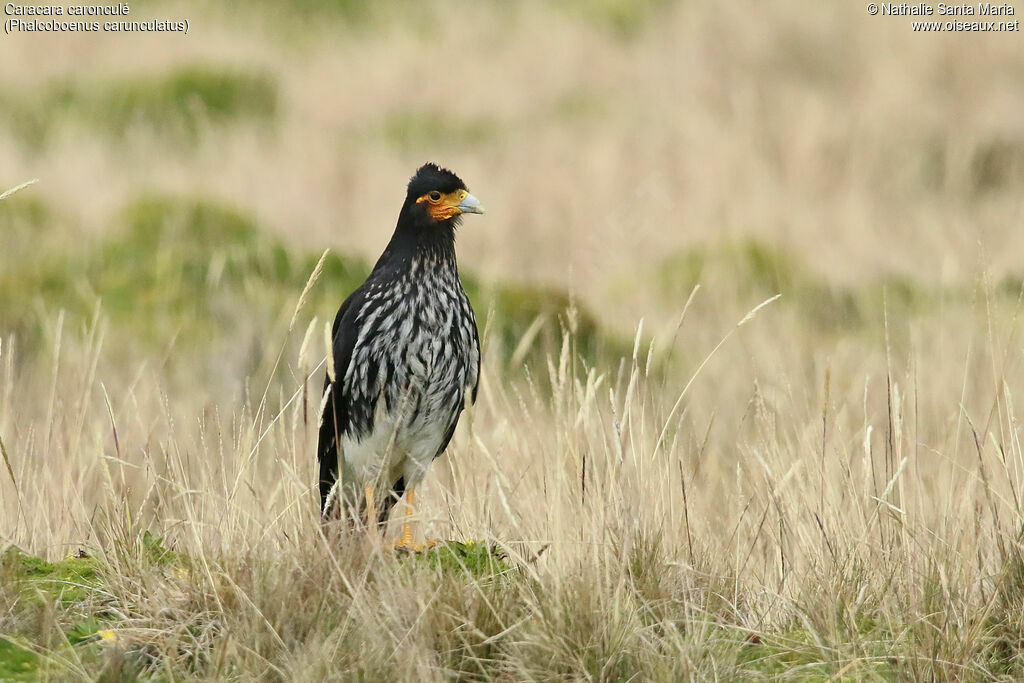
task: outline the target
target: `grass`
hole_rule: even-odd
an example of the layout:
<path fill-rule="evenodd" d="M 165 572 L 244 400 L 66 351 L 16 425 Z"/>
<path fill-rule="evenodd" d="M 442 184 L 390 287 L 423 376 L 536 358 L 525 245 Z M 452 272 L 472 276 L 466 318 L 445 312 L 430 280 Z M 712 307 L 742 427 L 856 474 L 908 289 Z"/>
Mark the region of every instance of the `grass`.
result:
<path fill-rule="evenodd" d="M 84 554 L 53 562 L 29 555 L 15 547 L 7 547 L 0 555 L 0 575 L 4 586 L 2 602 L 5 612 L 0 635 L 0 677 L 4 680 L 35 680 L 44 672 L 55 673 L 63 668 L 52 663 L 66 656 L 72 647 L 99 642 L 101 623 L 95 614 L 104 614 L 103 622 L 109 621 L 109 617 L 100 605 L 101 581 L 95 561 Z"/>
<path fill-rule="evenodd" d="M 607 678 L 736 677 L 982 677 L 1019 675 L 1020 548 L 1013 539 L 1012 470 L 1004 468 L 995 426 L 977 445 L 975 476 L 958 485 L 941 463 L 913 462 L 903 376 L 895 376 L 885 410 L 869 418 L 886 436 L 873 441 L 870 428 L 848 440 L 844 407 L 826 398 L 826 453 L 778 424 L 778 405 L 762 389 L 737 442 L 748 463 L 729 460 L 728 443 L 691 427 L 690 406 L 676 418 L 664 399 L 671 372 L 648 375 L 652 363 L 639 353 L 616 378 L 563 351 L 549 357 L 547 392 L 515 379 L 519 372 L 490 359 L 481 400 L 451 459 L 434 467 L 423 520 L 449 537 L 483 540 L 449 542 L 420 557 L 382 553 L 356 539 L 328 542 L 317 531 L 310 487 L 303 482 L 314 427 L 297 404 L 286 403 L 267 419 L 246 412 L 202 418 L 193 426 L 169 414 L 158 423 L 140 424 L 123 406 L 155 399 L 145 388 L 106 402 L 81 401 L 94 436 L 78 437 L 74 425 L 55 415 L 48 431 L 63 452 L 80 454 L 43 480 L 29 474 L 26 460 L 43 444 L 9 428 L 16 499 L 31 500 L 53 487 L 94 510 L 89 535 L 96 539 L 90 558 L 47 561 L 12 549 L 5 555 L 7 640 L 4 667 L 57 675 L 94 676 L 113 669 L 130 676 L 225 677 L 248 673 L 303 679 L 343 671 L 352 676 L 561 677 Z M 985 505 L 935 510 L 921 492 L 936 485 L 974 487 Z M 732 467 L 742 506 L 731 511 L 711 507 L 722 463 Z M 66 354 L 80 354 L 70 336 L 57 357 L 56 376 L 75 371 Z M 25 503 L 11 507 L 21 535 L 51 534 L 16 513 Z M 957 550 L 944 549 L 933 536 L 949 523 Z M 506 422 L 511 413 L 544 429 L 520 430 Z M 765 308 L 739 329 L 757 328 L 772 308 Z M 1017 457 L 1016 445 L 1005 446 L 1006 463 Z M 214 528 L 202 522 L 208 518 L 230 519 Z M 866 439 L 858 453 L 842 447 Z M 834 372 L 837 395 L 846 379 Z M 561 346 L 574 347 L 569 331 Z M 84 349 L 86 359 L 105 355 Z"/>
<path fill-rule="evenodd" d="M 468 119 L 461 120 L 451 111 L 411 111 L 404 108 L 385 115 L 379 125 L 377 134 L 386 142 L 408 152 L 420 149 L 427 145 L 443 145 L 447 148 L 474 148 L 496 137 L 498 129 L 496 123 L 483 119 L 476 120 Z"/>
<path fill-rule="evenodd" d="M 201 131 L 209 124 L 220 125 L 242 121 L 273 121 L 278 109 L 277 87 L 272 77 L 263 72 L 237 69 L 219 69 L 204 65 L 183 66 L 160 76 L 128 77 L 97 83 L 86 83 L 79 80 L 60 80 L 20 91 L 7 91 L 0 99 L 0 108 L 14 137 L 24 144 L 34 148 L 47 144 L 61 126 L 71 123 L 84 127 L 87 133 L 101 133 L 118 139 L 131 130 L 144 130 L 177 146 L 195 146 Z"/>
<path fill-rule="evenodd" d="M 22 603 L 41 613 L 51 597 L 57 600 L 51 627 L 64 635 L 39 652 L 39 635 L 25 627 L 40 617 L 22 618 L 0 649 L 0 672 L 27 680 L 39 675 L 81 675 L 89 671 L 146 677 L 159 672 L 159 662 L 173 656 L 178 673 L 202 676 L 228 676 L 221 650 L 230 632 L 254 630 L 272 638 L 258 656 L 292 653 L 294 674 L 323 675 L 316 658 L 302 661 L 309 648 L 325 647 L 324 634 L 342 658 L 337 664 L 350 675 L 409 676 L 415 669 L 399 653 L 376 649 L 374 639 L 402 638 L 408 652 L 436 652 L 434 663 L 451 676 L 487 677 L 504 668 L 512 675 L 627 677 L 640 670 L 659 677 L 693 674 L 695 661 L 675 658 L 692 647 L 706 648 L 731 675 L 772 676 L 797 673 L 807 679 L 839 673 L 892 677 L 903 652 L 891 634 L 864 620 L 856 632 L 837 633 L 828 641 L 804 625 L 775 634 L 756 635 L 710 613 L 697 620 L 680 620 L 685 602 L 706 602 L 699 587 L 683 594 L 682 572 L 658 564 L 659 548 L 649 544 L 631 558 L 626 583 L 597 592 L 603 579 L 586 573 L 552 584 L 538 580 L 528 565 L 511 564 L 507 553 L 485 542 L 447 543 L 420 556 L 389 555 L 348 546 L 344 569 L 323 548 L 304 557 L 315 564 L 278 572 L 276 563 L 237 558 L 210 567 L 204 559 L 168 554 L 160 539 L 146 533 L 142 561 L 132 567 L 131 580 L 113 556 L 48 563 L 15 550 L 5 552 L 4 573 Z M 186 607 L 213 600 L 218 606 L 218 625 L 197 613 L 175 628 L 166 620 Z M 152 587 L 162 604 L 152 605 L 136 593 L 123 594 L 124 583 L 156 579 L 163 583 Z M 416 615 L 386 609 L 385 603 L 357 604 L 379 594 L 412 600 Z M 294 599 L 302 599 L 312 612 L 302 617 L 282 611 Z M 154 642 L 150 633 L 154 623 L 169 631 L 162 642 Z M 650 651 L 652 636 L 661 645 Z M 658 576 L 637 576 L 638 569 Z"/>
<path fill-rule="evenodd" d="M 1024 107 L 1019 40 L 908 40 L 903 21 L 850 20 L 834 7 L 782 0 L 731 7 L 675 2 L 376 5 L 308 0 L 294 17 L 257 2 L 244 16 L 201 5 L 189 16 L 203 41 L 125 43 L 125 36 L 78 36 L 68 50 L 25 37 L 2 63 L 1 190 L 40 177 L 0 200 L 0 679 L 49 680 L 584 680 L 1017 680 L 1024 677 L 1024 454 L 1021 443 L 1021 145 L 1012 113 Z M 408 174 L 428 157 L 457 169 L 489 210 L 458 232 L 461 272 L 479 317 L 485 357 L 478 399 L 417 494 L 415 535 L 442 541 L 426 555 L 391 554 L 359 538 L 325 539 L 317 524 L 314 457 L 326 326 L 386 243 Z"/>
<path fill-rule="evenodd" d="M 4 638 L 0 643 L 0 675 L 5 680 L 35 680 L 38 674 L 38 656 L 28 649 L 22 647 Z"/>
<path fill-rule="evenodd" d="M 88 325 L 99 304 L 114 329 L 127 329 L 152 348 L 178 334 L 188 341 L 179 350 L 204 352 L 206 344 L 240 324 L 257 325 L 254 335 L 273 334 L 278 315 L 295 304 L 293 297 L 316 265 L 319 254 L 292 249 L 243 212 L 218 202 L 199 198 L 143 195 L 113 215 L 110 222 L 119 226 L 105 239 L 85 250 L 53 238 L 54 226 L 60 219 L 49 206 L 37 199 L 13 198 L 0 209 L 0 227 L 9 238 L 4 273 L 0 277 L 0 303 L 13 312 L 6 324 L 30 342 L 41 332 L 34 312 L 16 303 L 34 300 L 40 308 L 56 300 L 73 325 Z M 495 352 L 516 365 L 537 357 L 556 340 L 563 325 L 574 324 L 579 352 L 591 362 L 622 350 L 624 344 L 615 334 L 602 330 L 592 315 L 559 290 L 486 282 L 471 272 L 463 273 L 467 290 L 484 323 L 493 312 Z M 369 272 L 369 265 L 357 256 L 330 255 L 306 304 L 329 320 L 344 295 L 359 285 Z"/>
<path fill-rule="evenodd" d="M 641 0 L 637 2 L 630 2 L 622 0 L 599 0 L 595 2 L 576 2 L 571 0 L 560 4 L 563 10 L 577 15 L 620 40 L 632 41 L 638 39 L 650 24 L 657 21 L 661 13 L 672 5 L 671 1 L 661 0 Z"/>
<path fill-rule="evenodd" d="M 203 573 L 210 574 L 229 604 L 238 600 L 231 590 L 237 589 L 223 567 L 204 567 L 201 561 L 165 548 L 163 539 L 145 531 L 141 539 L 141 553 L 131 560 L 122 552 L 110 557 L 93 558 L 80 550 L 77 556 L 50 563 L 10 546 L 0 557 L 0 573 L 6 587 L 3 604 L 10 616 L 16 617 L 0 639 L 0 672 L 5 680 L 35 680 L 39 675 L 78 675 L 92 667 L 108 677 L 114 667 L 124 675 L 139 676 L 151 668 L 152 654 L 140 643 L 131 642 L 137 637 L 138 620 L 152 618 L 142 614 L 146 608 L 123 594 L 118 574 L 130 560 L 134 576 L 146 575 L 181 585 L 195 580 Z M 443 544 L 418 556 L 377 558 L 387 563 L 385 569 L 378 565 L 373 572 L 396 572 L 408 580 L 421 580 L 427 576 L 468 585 L 498 582 L 509 584 L 515 571 L 504 554 L 489 543 L 468 541 Z M 196 621 L 185 630 L 195 640 L 203 638 L 208 625 Z M 200 668 L 208 664 L 205 651 L 189 653 L 190 665 Z M 48 639 L 53 645 L 39 649 Z"/>
<path fill-rule="evenodd" d="M 942 301 L 970 302 L 971 289 L 960 285 L 945 287 L 925 286 L 899 274 L 888 274 L 852 285 L 831 283 L 790 251 L 752 239 L 722 244 L 713 244 L 687 249 L 664 260 L 657 274 L 666 297 L 677 299 L 682 298 L 701 282 L 710 281 L 720 283 L 739 299 L 764 298 L 781 293 L 784 306 L 798 306 L 800 317 L 820 332 L 827 334 L 849 334 L 866 330 L 881 333 L 885 315 L 902 318 L 909 314 L 923 315 L 935 310 Z M 1018 293 L 1012 280 L 1007 280 L 997 297 L 1012 304 Z"/>
<path fill-rule="evenodd" d="M 28 555 L 19 549 L 12 547 L 4 550 L 3 569 L 8 581 L 22 582 L 22 590 L 39 591 L 65 605 L 84 601 L 95 591 L 97 578 L 94 562 L 87 557 L 72 557 L 56 562 L 48 562 L 40 558 Z"/>

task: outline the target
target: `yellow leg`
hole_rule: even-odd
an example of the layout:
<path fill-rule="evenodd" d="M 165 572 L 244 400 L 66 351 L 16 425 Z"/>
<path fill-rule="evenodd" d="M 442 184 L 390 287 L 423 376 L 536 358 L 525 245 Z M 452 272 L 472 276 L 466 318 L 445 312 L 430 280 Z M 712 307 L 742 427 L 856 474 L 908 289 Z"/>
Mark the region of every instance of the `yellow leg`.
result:
<path fill-rule="evenodd" d="M 406 495 L 406 505 L 405 518 L 403 526 L 403 531 L 401 539 L 402 544 L 406 546 L 411 546 L 413 542 L 413 536 L 411 524 L 411 519 L 413 515 L 413 511 L 412 507 L 414 503 L 414 489 L 410 488 Z"/>
<path fill-rule="evenodd" d="M 405 492 L 405 516 L 402 535 L 394 544 L 396 549 L 402 549 L 417 552 L 423 548 L 413 542 L 413 536 L 411 524 L 411 519 L 413 515 L 413 506 L 415 498 L 414 489 L 410 488 Z"/>
<path fill-rule="evenodd" d="M 415 499 L 415 492 L 412 487 L 405 492 L 406 504 L 405 518 L 403 526 L 403 531 L 400 539 L 395 542 L 394 546 L 396 550 L 402 550 L 412 552 L 421 552 L 426 548 L 435 546 L 437 541 L 431 540 L 424 544 L 414 542 L 411 523 L 413 514 L 413 506 Z"/>
<path fill-rule="evenodd" d="M 366 518 L 366 528 L 376 530 L 377 517 L 373 485 L 364 486 Z"/>

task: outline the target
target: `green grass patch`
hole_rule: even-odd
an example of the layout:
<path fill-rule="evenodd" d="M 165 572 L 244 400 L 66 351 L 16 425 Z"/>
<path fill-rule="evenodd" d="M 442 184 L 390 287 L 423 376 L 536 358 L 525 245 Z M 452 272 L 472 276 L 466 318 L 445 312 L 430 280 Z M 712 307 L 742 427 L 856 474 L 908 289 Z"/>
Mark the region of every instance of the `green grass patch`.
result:
<path fill-rule="evenodd" d="M 588 22 L 618 39 L 625 41 L 632 41 L 636 39 L 669 8 L 676 4 L 678 0 L 568 0 L 558 5 L 571 16 Z"/>
<path fill-rule="evenodd" d="M 562 122 L 576 124 L 589 119 L 598 118 L 608 113 L 610 106 L 609 97 L 591 89 L 580 87 L 574 87 L 564 92 L 553 101 L 550 107 L 550 114 Z"/>
<path fill-rule="evenodd" d="M 94 596 L 100 585 L 100 581 L 95 560 L 88 557 L 72 557 L 53 562 L 46 561 L 38 557 L 27 554 L 15 547 L 9 547 L 0 556 L 0 577 L 19 586 L 23 594 L 30 596 L 37 591 L 50 599 L 56 600 L 65 605 L 84 601 Z"/>
<path fill-rule="evenodd" d="M 40 310 L 46 317 L 63 308 L 74 320 L 89 321 L 99 302 L 105 315 L 145 348 L 164 345 L 173 334 L 188 340 L 188 347 L 201 351 L 217 334 L 245 323 L 259 331 L 268 329 L 286 306 L 293 306 L 319 255 L 292 252 L 258 226 L 252 218 L 224 204 L 201 199 L 145 195 L 127 205 L 112 221 L 116 225 L 104 239 L 85 249 L 66 243 L 38 249 L 36 216 L 48 213 L 38 208 L 14 208 L 8 222 L 20 225 L 10 230 L 14 247 L 8 254 L 21 258 L 0 257 L 0 305 L 12 314 L 4 318 L 5 332 L 15 331 L 31 339 L 41 331 Z M 328 288 L 338 299 L 361 282 L 369 267 L 360 259 L 335 256 L 326 264 L 318 293 L 324 297 Z"/>
<path fill-rule="evenodd" d="M 0 681 L 27 681 L 38 680 L 39 658 L 34 652 L 18 644 L 17 641 L 6 636 L 0 634 Z"/>
<path fill-rule="evenodd" d="M 513 571 L 513 567 L 505 553 L 495 545 L 482 540 L 467 540 L 463 542 L 453 541 L 445 541 L 417 556 L 421 562 L 444 573 L 450 573 L 458 576 L 467 575 L 476 579 L 490 578 Z"/>
<path fill-rule="evenodd" d="M 917 285 L 906 277 L 891 275 L 854 287 L 830 283 L 795 255 L 783 249 L 751 239 L 717 245 L 688 248 L 666 259 L 657 270 L 657 277 L 664 292 L 674 300 L 684 299 L 696 284 L 725 290 L 738 301 L 760 301 L 777 294 L 783 295 L 779 305 L 791 307 L 817 331 L 848 332 L 867 327 L 881 327 L 886 308 L 894 315 L 912 311 L 920 313 L 935 309 L 942 297 L 965 298 L 969 294 L 961 289 L 930 290 Z"/>
<path fill-rule="evenodd" d="M 126 608 L 106 587 L 105 580 L 110 571 L 109 566 L 101 572 L 99 561 L 84 554 L 56 561 L 48 561 L 12 546 L 0 553 L 0 680 L 65 680 L 83 676 L 86 670 L 99 680 L 135 680 L 133 675 L 139 668 L 134 661 L 126 660 L 123 649 L 109 647 L 118 641 L 117 631 Z M 140 540 L 152 565 L 167 561 L 172 554 L 161 547 L 159 540 L 147 534 Z"/>
<path fill-rule="evenodd" d="M 601 360 L 615 361 L 630 352 L 629 342 L 602 328 L 594 316 L 566 293 L 552 288 L 510 284 L 484 283 L 470 272 L 462 277 L 468 295 L 474 307 L 482 335 L 486 325 L 490 324 L 487 341 L 489 349 L 499 355 L 505 364 L 543 363 L 549 354 L 557 355 L 566 334 L 571 338 L 573 356 L 582 358 L 591 365 Z M 492 310 L 494 316 L 488 321 L 488 315 Z"/>
<path fill-rule="evenodd" d="M 48 656 L 49 650 L 58 651 L 97 639 L 100 622 L 92 616 L 82 616 L 100 606 L 102 580 L 96 561 L 89 557 L 71 557 L 56 561 L 48 561 L 11 546 L 0 552 L 0 666 L 0 680 L 37 680 L 42 676 L 64 674 L 58 663 L 71 654 L 64 652 L 53 661 Z"/>
<path fill-rule="evenodd" d="M 276 325 L 290 314 L 321 254 L 292 249 L 261 227 L 253 217 L 231 206 L 202 198 L 144 195 L 126 205 L 112 220 L 113 227 L 104 239 L 86 248 L 56 238 L 61 217 L 38 200 L 15 197 L 0 205 L 0 229 L 7 238 L 7 251 L 0 256 L 0 307 L 7 311 L 2 332 L 15 332 L 30 343 L 42 333 L 44 320 L 61 308 L 77 324 L 87 324 L 98 307 L 120 331 L 118 335 L 143 349 L 160 348 L 177 334 L 180 351 L 191 349 L 201 353 L 230 330 L 244 329 L 265 340 L 280 332 Z M 483 333 L 489 311 L 494 311 L 488 344 L 504 359 L 522 362 L 559 349 L 564 332 L 572 332 L 575 352 L 593 361 L 603 354 L 628 353 L 628 346 L 601 329 L 595 319 L 561 291 L 531 287 L 484 283 L 469 270 L 463 278 Z M 362 259 L 334 253 L 326 259 L 320 278 L 307 299 L 305 312 L 332 321 L 338 306 L 365 278 L 371 267 Z"/>
<path fill-rule="evenodd" d="M 276 81 L 264 71 L 236 68 L 218 68 L 198 65 L 183 67 L 161 75 L 149 76 L 129 76 L 96 83 L 66 80 L 56 81 L 28 90 L 9 90 L 0 95 L 0 110 L 15 137 L 30 147 L 44 146 L 59 126 L 66 123 L 75 123 L 104 134 L 121 138 L 127 130 L 145 130 L 176 144 L 195 144 L 207 126 L 244 121 L 272 121 L 278 112 L 279 99 Z"/>
<path fill-rule="evenodd" d="M 244 296 L 250 283 L 302 287 L 300 270 L 306 263 L 290 255 L 283 245 L 260 230 L 251 218 L 227 206 L 209 201 L 146 196 L 128 205 L 121 215 L 122 231 L 111 234 L 85 261 L 83 273 L 95 295 L 102 298 L 105 311 L 115 319 L 149 321 L 139 331 L 162 339 L 176 327 L 206 338 L 215 331 L 214 318 L 225 314 L 229 320 L 240 312 L 234 307 L 237 297 Z"/>
<path fill-rule="evenodd" d="M 839 680 L 893 680 L 897 678 L 896 658 L 888 656 L 887 650 L 895 644 L 891 641 L 872 641 L 868 634 L 852 635 L 848 640 L 834 643 L 823 643 L 805 628 L 788 631 L 745 636 L 737 657 L 737 668 L 741 671 L 774 678 L 783 676 L 798 680 L 824 680 L 839 676 Z M 864 652 L 865 648 L 874 644 L 881 652 Z"/>
<path fill-rule="evenodd" d="M 465 117 L 451 111 L 402 107 L 385 114 L 371 131 L 384 142 L 401 150 L 412 151 L 428 146 L 438 146 L 446 148 L 474 148 L 496 139 L 500 129 L 499 123 L 493 119 Z"/>

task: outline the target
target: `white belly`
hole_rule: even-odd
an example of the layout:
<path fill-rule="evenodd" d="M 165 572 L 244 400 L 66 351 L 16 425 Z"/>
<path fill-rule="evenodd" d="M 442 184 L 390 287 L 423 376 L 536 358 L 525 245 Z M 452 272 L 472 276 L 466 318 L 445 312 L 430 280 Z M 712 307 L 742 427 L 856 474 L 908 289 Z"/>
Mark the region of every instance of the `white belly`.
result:
<path fill-rule="evenodd" d="M 372 431 L 368 436 L 358 440 L 346 434 L 342 439 L 342 460 L 346 477 L 361 487 L 373 483 L 391 486 L 400 477 L 404 477 L 406 488 L 414 486 L 424 477 L 429 466 L 442 446 L 449 421 L 442 416 L 424 413 L 413 419 L 407 413 L 397 410 L 389 412 L 385 410 L 381 399 L 378 404 Z"/>

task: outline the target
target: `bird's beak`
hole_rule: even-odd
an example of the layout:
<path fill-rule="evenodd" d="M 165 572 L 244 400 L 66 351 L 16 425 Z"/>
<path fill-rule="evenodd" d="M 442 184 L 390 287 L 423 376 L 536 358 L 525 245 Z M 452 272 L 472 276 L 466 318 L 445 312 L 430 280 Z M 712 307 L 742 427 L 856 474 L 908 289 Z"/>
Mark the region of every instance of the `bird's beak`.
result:
<path fill-rule="evenodd" d="M 485 210 L 477 198 L 468 193 L 457 207 L 461 213 L 485 214 Z"/>

